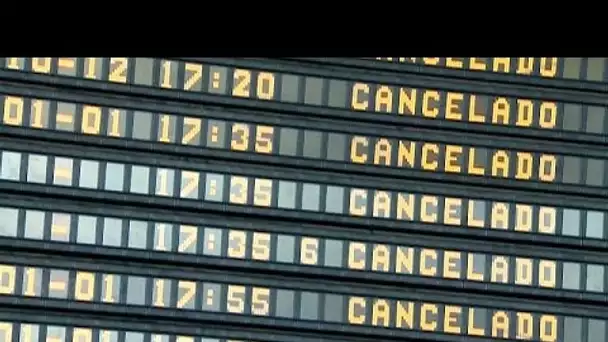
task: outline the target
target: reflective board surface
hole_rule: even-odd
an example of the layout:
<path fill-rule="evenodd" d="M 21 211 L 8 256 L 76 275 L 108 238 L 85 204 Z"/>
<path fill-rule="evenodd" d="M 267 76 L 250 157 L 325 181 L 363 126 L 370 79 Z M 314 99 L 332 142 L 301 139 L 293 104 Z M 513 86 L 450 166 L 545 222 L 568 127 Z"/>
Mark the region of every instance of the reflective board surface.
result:
<path fill-rule="evenodd" d="M 131 194 L 149 197 L 182 199 L 192 204 L 221 203 L 264 208 L 271 208 L 297 212 L 314 212 L 340 216 L 375 218 L 395 221 L 420 222 L 426 224 L 440 224 L 457 228 L 511 231 L 527 234 L 575 236 L 593 240 L 607 240 L 606 216 L 604 211 L 527 204 L 523 202 L 508 202 L 465 198 L 360 187 L 348 187 L 330 184 L 294 181 L 263 176 L 258 177 L 197 170 L 199 166 L 192 162 L 190 169 L 179 169 L 82 158 L 75 158 L 33 153 L 24 153 L 5 150 L 0 153 L 0 180 L 50 185 L 111 193 Z"/>
<path fill-rule="evenodd" d="M 355 238 L 350 239 L 320 236 L 317 232 L 278 233 L 272 232 L 262 225 L 255 229 L 246 229 L 234 224 L 227 227 L 135 219 L 110 215 L 104 216 L 0 206 L 0 217 L 7 218 L 0 226 L 0 236 L 31 240 L 67 243 L 81 246 L 117 248 L 125 251 L 122 255 L 129 255 L 129 251 L 153 251 L 161 254 L 155 257 L 155 261 L 201 264 L 200 256 L 209 257 L 208 264 L 214 264 L 214 259 L 247 261 L 240 266 L 255 269 L 260 264 L 292 266 L 282 269 L 305 275 L 313 267 L 323 271 L 323 275 L 356 277 L 365 281 L 390 281 L 397 283 L 425 284 L 431 286 L 443 284 L 434 280 L 443 279 L 454 288 L 463 287 L 490 290 L 508 294 L 517 291 L 527 294 L 539 294 L 561 298 L 568 296 L 561 292 L 572 293 L 571 298 L 592 300 L 607 304 L 608 284 L 608 266 L 597 253 L 586 256 L 581 253 L 569 258 L 548 255 L 540 257 L 518 254 L 519 250 L 492 253 L 476 250 L 456 239 L 450 247 L 435 247 L 439 243 L 449 245 L 450 240 L 403 243 L 377 238 L 373 242 Z M 532 292 L 532 289 L 545 289 L 541 293 Z M 594 296 L 576 295 L 576 291 Z M 140 258 L 143 254 L 133 254 L 133 258 Z M 556 249 L 555 254 L 568 254 Z M 592 262 L 579 261 L 594 258 Z"/>
<path fill-rule="evenodd" d="M 259 342 L 261 341 L 242 340 L 180 335 L 173 335 L 158 333 L 149 333 L 138 331 L 134 331 L 107 329 L 97 329 L 84 326 L 71 326 L 15 322 L 0 321 L 0 342 L 32 342 L 36 341 L 55 342 Z"/>

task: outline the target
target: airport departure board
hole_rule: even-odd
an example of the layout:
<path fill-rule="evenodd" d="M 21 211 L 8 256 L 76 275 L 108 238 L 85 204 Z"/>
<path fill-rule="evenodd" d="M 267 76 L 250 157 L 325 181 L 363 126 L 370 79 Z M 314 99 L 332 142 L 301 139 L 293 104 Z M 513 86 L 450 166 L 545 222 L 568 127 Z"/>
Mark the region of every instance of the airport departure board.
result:
<path fill-rule="evenodd" d="M 480 341 L 608 342 L 608 96 L 605 58 L 511 57 L 467 58 L 446 57 L 270 58 L 0 57 L 0 222 L 0 342 L 147 342 Z"/>

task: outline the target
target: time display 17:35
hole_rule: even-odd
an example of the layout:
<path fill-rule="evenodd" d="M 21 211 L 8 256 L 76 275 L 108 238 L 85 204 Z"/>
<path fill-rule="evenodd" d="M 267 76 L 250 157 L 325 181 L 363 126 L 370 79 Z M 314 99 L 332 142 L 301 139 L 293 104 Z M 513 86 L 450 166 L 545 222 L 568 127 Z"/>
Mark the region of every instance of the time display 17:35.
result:
<path fill-rule="evenodd" d="M 153 196 L 157 198 L 179 198 L 193 203 L 222 203 L 314 213 L 324 213 L 344 216 L 386 219 L 408 222 L 418 222 L 476 229 L 506 230 L 528 234 L 577 236 L 589 239 L 606 239 L 606 214 L 602 211 L 590 210 L 581 215 L 581 210 L 542 205 L 533 205 L 523 202 L 507 202 L 388 190 L 340 186 L 332 184 L 300 182 L 262 177 L 255 177 L 196 170 L 197 164 L 188 169 L 176 169 L 89 159 L 73 158 L 33 153 L 29 154 L 1 150 L 0 180 L 97 190 L 103 192 Z"/>
<path fill-rule="evenodd" d="M 608 270 L 606 264 L 580 262 L 565 260 L 479 252 L 456 243 L 450 248 L 440 248 L 429 245 L 398 244 L 390 241 L 377 241 L 373 242 L 325 237 L 314 234 L 282 234 L 265 231 L 263 226 L 255 230 L 245 230 L 236 226 L 232 228 L 193 225 L 186 223 L 155 222 L 108 216 L 98 216 L 61 212 L 51 212 L 23 209 L 24 213 L 19 215 L 19 208 L 0 207 L 0 216 L 6 218 L 4 223 L 0 225 L 0 236 L 94 246 L 172 253 L 183 255 L 198 255 L 236 260 L 245 260 L 269 263 L 319 267 L 329 270 L 337 269 L 401 275 L 399 282 L 425 282 L 415 278 L 440 278 L 448 280 L 529 287 L 592 293 L 608 293 Z M 191 262 L 196 264 L 198 259 L 193 257 Z"/>
<path fill-rule="evenodd" d="M 608 181 L 605 176 L 608 163 L 603 159 L 547 153 L 529 152 L 496 147 L 468 146 L 455 143 L 451 144 L 386 137 L 294 128 L 267 124 L 256 124 L 244 121 L 230 121 L 205 118 L 200 115 L 192 116 L 104 107 L 86 104 L 0 95 L 1 123 L 8 126 L 16 126 L 119 138 L 151 141 L 185 146 L 215 148 L 269 155 L 293 156 L 349 163 L 355 165 L 363 164 L 384 167 L 510 179 L 551 183 L 577 184 L 595 187 L 604 187 Z"/>

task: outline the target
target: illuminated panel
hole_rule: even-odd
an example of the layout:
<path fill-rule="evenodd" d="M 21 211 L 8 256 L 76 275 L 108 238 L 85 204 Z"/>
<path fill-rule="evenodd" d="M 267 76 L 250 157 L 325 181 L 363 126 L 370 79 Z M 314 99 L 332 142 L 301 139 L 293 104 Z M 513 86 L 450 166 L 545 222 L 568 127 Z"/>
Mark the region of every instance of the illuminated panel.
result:
<path fill-rule="evenodd" d="M 356 188 L 322 183 L 304 182 L 196 170 L 194 163 L 191 169 L 179 169 L 106 161 L 7 151 L 2 151 L 0 169 L 0 180 L 4 180 L 67 187 L 153 196 L 159 198 L 177 198 L 198 203 L 221 203 L 315 213 L 324 213 L 345 216 L 375 218 L 408 222 L 418 222 L 451 226 L 457 228 L 498 230 L 547 235 L 581 236 L 590 239 L 606 239 L 606 216 L 604 212 L 590 210 L 586 211 L 542 205 L 533 205 L 523 202 L 501 202 L 418 193 L 397 192 L 386 189 Z"/>
<path fill-rule="evenodd" d="M 25 322 L 14 322 L 0 321 L 0 341 L 5 342 L 17 341 L 22 342 L 38 341 L 53 342 L 255 342 L 248 340 L 222 339 L 210 337 L 178 335 L 174 335 L 136 331 L 112 329 L 102 329 L 85 326 L 78 326 L 56 325 Z"/>
<path fill-rule="evenodd" d="M 376 57 L 367 59 L 374 59 L 378 61 L 393 63 L 401 63 L 416 64 L 446 68 L 471 70 L 498 73 L 503 73 L 548 78 L 558 78 L 599 82 L 607 82 L 606 63 L 607 58 L 578 58 L 570 57 L 566 58 L 548 57 L 535 58 L 535 57 L 454 57 Z"/>
<path fill-rule="evenodd" d="M 371 112 L 406 117 L 416 117 L 431 120 L 444 120 L 456 122 L 575 132 L 593 135 L 607 135 L 606 107 L 585 106 L 555 102 L 489 95 L 451 92 L 434 89 L 417 89 L 405 86 L 315 77 L 219 65 L 204 65 L 200 63 L 161 59 L 117 57 L 103 58 L 65 58 L 73 61 L 73 67 L 69 68 L 58 66 L 64 58 L 27 58 L 11 57 L 0 63 L 6 69 L 64 76 L 122 84 L 135 85 L 165 89 L 168 96 L 175 96 L 175 90 L 189 92 L 228 96 L 238 98 L 350 110 L 354 112 Z M 378 116 L 378 121 L 383 121 L 382 116 Z"/>
<path fill-rule="evenodd" d="M 506 284 L 516 286 L 591 293 L 608 293 L 608 272 L 606 264 L 582 262 L 494 253 L 485 253 L 465 250 L 456 241 L 451 249 L 439 248 L 430 245 L 397 244 L 390 242 L 374 242 L 324 237 L 311 234 L 300 235 L 239 228 L 228 228 L 156 221 L 148 221 L 108 216 L 99 216 L 71 213 L 0 207 L 0 216 L 6 219 L 3 228 L 0 224 L 0 236 L 69 243 L 82 245 L 111 247 L 132 250 L 144 250 L 192 256 L 189 262 L 198 263 L 197 255 L 228 259 L 303 266 L 312 266 L 329 270 L 340 270 L 363 271 L 375 274 L 393 274 L 402 276 L 399 281 L 406 282 L 423 278 L 435 278 L 492 284 Z M 306 273 L 307 268 L 298 269 L 298 273 Z M 167 260 L 175 260 L 168 256 L 163 256 Z"/>
<path fill-rule="evenodd" d="M 3 110 L 1 123 L 6 125 L 111 137 L 149 141 L 195 147 L 211 148 L 270 155 L 292 156 L 355 164 L 373 165 L 398 169 L 409 169 L 452 174 L 460 174 L 552 183 L 562 183 L 598 187 L 605 187 L 606 161 L 602 159 L 492 147 L 471 146 L 454 143 L 450 144 L 399 138 L 340 133 L 310 129 L 300 129 L 239 121 L 228 121 L 202 117 L 103 107 L 93 105 L 9 96 L 0 96 L 0 106 Z"/>
<path fill-rule="evenodd" d="M 275 318 L 377 328 L 431 332 L 469 336 L 497 337 L 521 340 L 563 341 L 564 333 L 563 324 L 565 317 L 557 314 L 501 309 L 497 307 L 488 308 L 477 305 L 446 304 L 421 298 L 422 294 L 403 294 L 401 298 L 391 298 L 303 290 L 287 287 L 269 287 L 228 282 L 217 282 L 208 278 L 203 281 L 191 278 L 149 277 L 134 274 L 97 272 L 83 269 L 43 268 L 34 266 L 6 264 L 0 264 L 1 283 L 0 294 L 74 301 L 89 302 L 170 309 L 165 314 L 179 315 L 182 310 Z M 606 336 L 605 320 L 600 320 L 604 329 L 601 336 Z M 199 274 L 203 278 L 209 275 Z"/>

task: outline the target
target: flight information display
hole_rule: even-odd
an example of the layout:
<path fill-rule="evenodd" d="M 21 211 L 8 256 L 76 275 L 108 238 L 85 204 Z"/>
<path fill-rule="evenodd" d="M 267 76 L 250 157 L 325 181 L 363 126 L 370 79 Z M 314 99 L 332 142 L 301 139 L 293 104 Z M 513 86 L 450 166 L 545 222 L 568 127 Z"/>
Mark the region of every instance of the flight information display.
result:
<path fill-rule="evenodd" d="M 606 159 L 598 157 L 606 154 L 601 150 L 596 151 L 597 157 L 584 157 L 583 153 L 591 153 L 594 149 L 572 149 L 572 155 L 553 152 L 531 151 L 529 144 L 521 144 L 519 148 L 509 148 L 497 144 L 492 147 L 488 141 L 485 146 L 473 139 L 468 144 L 462 135 L 448 136 L 436 135 L 446 143 L 433 141 L 430 134 L 404 131 L 394 132 L 400 136 L 386 136 L 350 133 L 341 125 L 335 125 L 335 131 L 298 128 L 268 123 L 250 122 L 254 117 L 239 119 L 233 111 L 219 111 L 202 114 L 198 112 L 192 116 L 108 107 L 88 104 L 0 95 L 1 121 L 4 125 L 143 141 L 200 148 L 219 149 L 230 151 L 312 159 L 347 164 L 354 166 L 367 165 L 376 167 L 379 174 L 389 167 L 404 176 L 412 176 L 402 171 L 411 170 L 447 174 L 443 179 L 447 181 L 450 174 L 459 174 L 474 177 L 485 177 L 509 179 L 525 182 L 534 182 L 579 185 L 576 187 L 608 187 Z M 215 119 L 227 116 L 235 116 L 234 120 Z M 311 127 L 309 123 L 303 123 L 301 127 Z"/>
<path fill-rule="evenodd" d="M 608 58 L 514 57 L 461 58 L 455 57 L 284 58 L 133 57 L 1 57 L 0 62 L 0 304 L 0 342 L 230 342 L 461 341 L 608 342 L 608 153 L 608 117 L 604 86 L 608 81 Z M 24 314 L 9 314 L 20 305 Z"/>
<path fill-rule="evenodd" d="M 225 65 L 204 64 L 200 62 L 163 59 L 115 57 L 105 58 L 15 58 L 0 59 L 0 66 L 6 70 L 15 70 L 44 75 L 53 75 L 118 84 L 125 84 L 159 89 L 166 96 L 181 96 L 178 94 L 204 94 L 304 106 L 298 111 L 299 115 L 322 115 L 335 116 L 339 114 L 324 111 L 317 113 L 319 107 L 348 110 L 341 117 L 357 118 L 359 112 L 377 113 L 374 118 L 381 121 L 391 116 L 397 117 L 395 122 L 408 123 L 420 121 L 438 120 L 459 123 L 461 128 L 471 130 L 486 126 L 504 126 L 543 135 L 542 131 L 556 131 L 575 132 L 583 136 L 608 136 L 608 123 L 605 106 L 591 105 L 581 105 L 579 98 L 573 97 L 570 102 L 489 94 L 481 89 L 479 93 L 470 93 L 417 87 L 405 84 L 386 84 L 379 82 L 308 76 L 301 74 L 280 72 Z M 305 112 L 304 108 L 310 108 L 310 113 Z"/>
<path fill-rule="evenodd" d="M 350 238 L 324 237 L 315 232 L 301 233 L 288 233 L 297 229 L 295 223 L 285 227 L 286 232 L 274 233 L 262 225 L 255 229 L 245 229 L 235 224 L 227 228 L 183 222 L 153 221 L 114 216 L 38 210 L 0 206 L 0 214 L 5 220 L 0 226 L 0 236 L 41 241 L 75 244 L 81 246 L 119 248 L 127 255 L 133 251 L 149 251 L 161 253 L 158 258 L 167 262 L 179 258 L 182 262 L 195 264 L 201 262 L 200 256 L 208 257 L 213 264 L 216 258 L 234 260 L 251 261 L 273 265 L 295 265 L 289 269 L 304 275 L 312 266 L 329 275 L 337 275 L 336 271 L 355 271 L 348 275 L 365 280 L 386 280 L 390 274 L 391 279 L 411 283 L 432 284 L 434 279 L 446 279 L 446 285 L 474 287 L 477 282 L 480 288 L 511 293 L 514 285 L 523 294 L 529 289 L 547 289 L 546 295 L 563 296 L 576 293 L 576 297 L 605 303 L 608 297 L 608 265 L 599 255 L 593 263 L 589 255 L 556 256 L 551 253 L 530 257 L 529 250 L 524 257 L 521 251 L 500 250 L 500 246 L 487 247 L 483 252 L 458 240 L 416 242 L 407 240 L 402 244 L 377 238 L 373 241 L 366 241 L 351 233 Z M 251 263 L 238 264 L 243 268 L 252 267 Z"/>
<path fill-rule="evenodd" d="M 259 209 L 270 208 L 294 212 L 325 213 L 334 216 L 341 216 L 446 225 L 458 229 L 514 231 L 523 234 L 576 236 L 592 240 L 608 240 L 605 210 L 584 210 L 558 207 L 551 205 L 525 203 L 525 199 L 509 202 L 478 199 L 474 197 L 441 196 L 430 193 L 418 193 L 380 188 L 345 186 L 329 183 L 296 181 L 264 175 L 254 176 L 213 171 L 204 171 L 195 163 L 189 163 L 183 168 L 153 166 L 141 164 L 56 155 L 0 150 L 0 180 L 23 183 L 42 184 L 85 190 L 94 190 L 101 194 L 133 194 L 136 202 L 142 198 L 179 199 L 187 206 L 196 208 L 215 203 L 254 207 Z"/>

